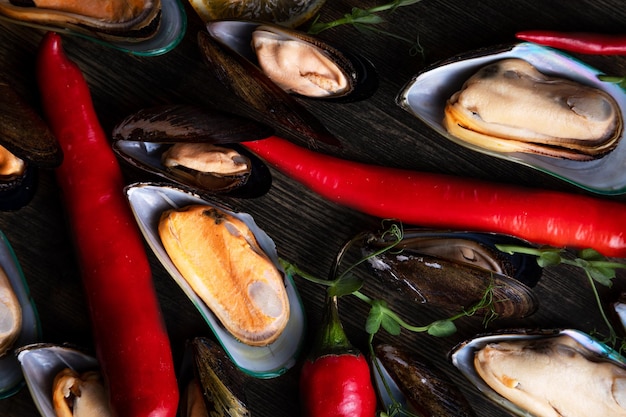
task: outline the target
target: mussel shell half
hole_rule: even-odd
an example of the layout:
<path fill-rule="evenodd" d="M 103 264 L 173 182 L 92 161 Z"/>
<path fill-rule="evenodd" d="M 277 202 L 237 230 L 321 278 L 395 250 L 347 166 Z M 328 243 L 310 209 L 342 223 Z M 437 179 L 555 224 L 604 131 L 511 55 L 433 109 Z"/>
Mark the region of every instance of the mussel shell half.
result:
<path fill-rule="evenodd" d="M 199 48 L 208 68 L 219 81 L 236 96 L 256 112 L 259 119 L 285 130 L 289 133 L 311 144 L 319 142 L 336 146 L 340 144 L 339 140 L 329 131 L 319 119 L 310 112 L 291 95 L 280 88 L 272 81 L 257 67 L 247 59 L 231 50 L 216 40 L 206 32 L 198 32 L 198 39 Z"/>
<path fill-rule="evenodd" d="M 247 119 L 221 112 L 191 106 L 175 105 L 142 109 L 123 120 L 113 130 L 113 150 L 124 160 L 131 165 L 142 170 L 193 189 L 202 194 L 227 194 L 233 197 L 258 197 L 269 191 L 272 181 L 271 172 L 265 163 L 255 155 L 236 143 L 242 141 L 262 139 L 272 134 L 272 129 L 260 123 Z M 250 161 L 249 172 L 231 175 L 193 174 L 183 170 L 164 167 L 161 156 L 174 143 L 209 143 L 232 149 Z"/>
<path fill-rule="evenodd" d="M 65 345 L 57 345 L 45 343 L 36 343 L 22 346 L 16 353 L 19 362 L 31 396 L 42 417 L 56 417 L 52 402 L 53 384 L 55 376 L 64 369 L 68 368 L 80 373 L 98 369 L 98 362 L 95 357 L 76 347 Z"/>
<path fill-rule="evenodd" d="M 376 385 L 379 397 L 384 405 L 389 406 L 392 401 L 387 390 L 388 386 L 394 401 L 402 403 L 408 410 L 422 416 L 455 417 L 471 417 L 476 415 L 467 400 L 459 389 L 446 374 L 425 359 L 401 350 L 391 345 L 383 344 L 375 346 L 375 358 L 374 371 Z M 382 374 L 376 371 L 380 369 Z"/>
<path fill-rule="evenodd" d="M 4 234 L 0 231 L 0 265 L 4 270 L 22 310 L 22 326 L 20 334 L 17 339 L 13 344 L 14 348 L 37 342 L 41 337 L 41 327 L 34 301 L 31 296 L 24 276 L 21 268 L 13 250 Z M 19 362 L 14 354 L 13 356 L 12 351 L 0 358 L 0 398 L 6 398 L 15 394 L 24 386 L 24 378 Z"/>
<path fill-rule="evenodd" d="M 474 359 L 475 353 L 491 343 L 496 343 L 504 341 L 520 341 L 537 339 L 554 338 L 560 336 L 570 337 L 582 347 L 593 361 L 609 361 L 623 368 L 626 367 L 626 359 L 613 349 L 581 331 L 573 329 L 508 329 L 493 333 L 481 335 L 458 344 L 448 353 L 452 363 L 478 390 L 494 403 L 498 404 L 513 414 L 519 416 L 527 417 L 531 416 L 528 412 L 500 395 L 489 386 L 478 374 L 474 365 Z"/>
<path fill-rule="evenodd" d="M 573 80 L 603 90 L 613 97 L 622 111 L 622 119 L 626 120 L 626 93 L 617 85 L 600 81 L 597 77 L 601 72 L 574 58 L 556 50 L 529 43 L 521 43 L 512 45 L 490 47 L 464 53 L 434 64 L 421 71 L 409 80 L 397 95 L 396 102 L 399 106 L 422 121 L 429 127 L 452 142 L 481 153 L 525 165 L 556 177 L 589 191 L 609 195 L 626 193 L 626 173 L 623 169 L 623 161 L 626 157 L 626 144 L 624 140 L 620 140 L 616 148 L 601 159 L 589 161 L 578 161 L 561 159 L 523 152 L 505 153 L 485 149 L 460 140 L 449 134 L 443 126 L 444 110 L 447 100 L 460 89 L 464 82 L 479 69 L 492 62 L 508 58 L 520 58 L 530 63 L 544 74 Z"/>
<path fill-rule="evenodd" d="M 402 296 L 417 303 L 454 310 L 469 308 L 482 299 L 488 287 L 492 285 L 493 308 L 500 318 L 519 318 L 528 316 L 535 312 L 538 306 L 538 302 L 530 287 L 536 284 L 542 273 L 535 260 L 526 255 L 518 255 L 510 256 L 495 249 L 494 243 L 515 243 L 519 245 L 526 245 L 523 241 L 507 236 L 485 233 L 441 231 L 422 229 L 409 229 L 404 232 L 402 241 L 394 248 L 370 258 L 369 263 L 375 273 L 383 284 Z M 391 243 L 380 235 L 372 234 L 365 238 L 363 250 L 366 256 Z"/>
<path fill-rule="evenodd" d="M 290 306 L 290 316 L 287 326 L 276 341 L 266 346 L 249 346 L 235 339 L 221 324 L 190 286 L 171 261 L 161 242 L 158 232 L 158 225 L 161 214 L 168 209 L 178 208 L 193 204 L 200 204 L 219 207 L 219 205 L 210 202 L 187 190 L 170 185 L 149 183 L 134 183 L 125 188 L 125 192 L 140 229 L 148 244 L 164 267 L 202 315 L 229 357 L 242 371 L 255 377 L 268 378 L 279 376 L 295 365 L 297 357 L 301 350 L 305 335 L 305 312 L 299 295 L 291 277 L 285 274 L 285 284 Z M 234 213 L 226 208 L 220 207 L 245 222 L 254 234 L 260 246 L 280 269 L 275 245 L 268 235 L 256 225 L 250 215 L 243 213 Z"/>
<path fill-rule="evenodd" d="M 237 20 L 216 20 L 207 23 L 208 34 L 225 46 L 231 49 L 235 53 L 245 58 L 258 67 L 258 59 L 251 44 L 253 32 L 262 25 L 265 30 L 270 30 L 274 33 L 279 34 L 286 39 L 291 39 L 308 44 L 314 47 L 336 64 L 341 69 L 348 81 L 348 88 L 343 92 L 317 99 L 345 102 L 363 100 L 373 95 L 378 86 L 378 75 L 373 65 L 370 61 L 351 52 L 339 49 L 320 39 L 300 31 L 269 23 Z M 301 97 L 316 98 L 311 96 L 296 94 Z"/>

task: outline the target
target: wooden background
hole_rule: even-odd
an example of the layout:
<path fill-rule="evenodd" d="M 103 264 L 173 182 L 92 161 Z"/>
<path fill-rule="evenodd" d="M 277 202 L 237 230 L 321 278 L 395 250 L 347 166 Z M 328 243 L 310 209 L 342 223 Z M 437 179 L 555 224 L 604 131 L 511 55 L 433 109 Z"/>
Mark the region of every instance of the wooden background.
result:
<path fill-rule="evenodd" d="M 394 104 L 399 89 L 423 66 L 468 50 L 513 41 L 515 31 L 529 29 L 552 29 L 626 33 L 626 9 L 619 0 L 481 0 L 427 0 L 385 15 L 388 21 L 379 28 L 412 40 L 418 36 L 426 54 L 424 59 L 410 55 L 407 43 L 382 35 L 361 33 L 346 25 L 323 33 L 321 37 L 366 56 L 375 64 L 381 78 L 379 91 L 367 101 L 348 104 L 309 102 L 304 103 L 343 142 L 343 149 L 327 150 L 341 157 L 369 163 L 427 171 L 579 193 L 577 189 L 540 172 L 465 150 L 430 131 L 427 127 Z M 195 36 L 204 26 L 187 3 L 188 29 L 183 41 L 174 51 L 158 57 L 136 57 L 77 38 L 63 38 L 67 55 L 79 64 L 91 86 L 94 102 L 105 130 L 110 131 L 117 122 L 140 108 L 167 103 L 182 103 L 206 105 L 244 114 L 248 111 L 214 80 L 200 55 Z M 53 171 L 41 171 L 34 201 L 17 212 L 0 212 L 0 229 L 6 234 L 22 266 L 40 314 L 45 343 L 72 343 L 91 348 L 90 329 L 79 276 Z M 255 200 L 224 200 L 239 210 L 249 212 L 276 242 L 280 256 L 321 277 L 325 277 L 342 242 L 361 231 L 379 228 L 379 220 L 325 201 L 275 170 L 274 186 L 268 194 Z M 535 291 L 542 305 L 537 313 L 525 321 L 492 323 L 488 330 L 515 326 L 572 327 L 588 332 L 605 330 L 585 275 L 566 266 L 547 270 Z M 381 333 L 377 340 L 396 344 L 428 358 L 460 386 L 479 416 L 501 417 L 509 414 L 484 399 L 448 362 L 447 353 L 455 344 L 485 330 L 478 318 L 460 320 L 458 334 L 442 339 L 404 332 L 397 338 Z M 3 75 L 32 104 L 38 107 L 38 94 L 34 75 L 36 50 L 43 32 L 7 23 L 0 23 L 0 59 Z M 193 336 L 210 335 L 207 325 L 149 251 L 156 286 L 169 331 L 175 359 L 179 363 L 185 341 Z M 248 402 L 255 416 L 277 417 L 298 415 L 297 367 L 278 379 L 252 382 L 248 388 Z M 347 333 L 357 347 L 365 347 L 364 322 L 368 307 L 354 298 L 345 298 L 340 306 Z M 324 289 L 295 278 L 307 310 L 309 329 L 315 329 L 320 319 Z M 27 389 L 0 403 L 0 415 L 6 417 L 38 415 Z M 426 324 L 443 317 L 434 310 L 394 300 L 393 308 L 415 324 Z M 355 6 L 370 7 L 384 2 L 329 0 L 321 15 L 322 22 L 336 19 Z M 626 75 L 626 57 L 580 57 L 607 73 Z M 601 288 L 601 296 L 608 301 L 622 291 L 626 277 L 621 271 L 611 289 Z M 128 183 L 148 178 L 143 174 L 125 167 Z M 364 292 L 379 293 L 375 283 L 368 280 Z M 417 197 L 414 204 L 429 204 Z M 624 197 L 609 198 L 624 201 Z"/>

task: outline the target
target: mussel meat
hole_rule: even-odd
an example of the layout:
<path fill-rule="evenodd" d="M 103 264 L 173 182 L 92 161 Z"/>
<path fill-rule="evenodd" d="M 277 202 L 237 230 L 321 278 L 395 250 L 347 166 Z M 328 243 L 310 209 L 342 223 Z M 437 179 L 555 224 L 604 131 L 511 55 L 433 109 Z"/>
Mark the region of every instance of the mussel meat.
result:
<path fill-rule="evenodd" d="M 274 242 L 255 223 L 250 215 L 243 213 L 236 213 L 221 205 L 210 202 L 188 190 L 165 184 L 136 183 L 126 187 L 125 192 L 141 231 L 160 262 L 197 308 L 228 355 L 241 370 L 256 377 L 269 378 L 281 375 L 294 365 L 301 350 L 305 334 L 304 308 L 291 277 L 285 273 L 279 263 Z M 254 346 L 241 342 L 248 337 L 245 332 L 237 332 L 237 338 L 230 332 L 194 289 L 176 266 L 165 248 L 158 229 L 162 214 L 169 210 L 178 210 L 190 206 L 202 206 L 204 211 L 216 210 L 234 218 L 252 232 L 254 239 L 249 238 L 249 242 L 240 241 L 246 245 L 256 246 L 250 242 L 256 241 L 261 253 L 269 258 L 271 262 L 280 272 L 280 287 L 262 284 L 265 278 L 260 280 L 261 285 L 253 284 L 242 291 L 227 295 L 231 310 L 243 311 L 247 309 L 241 306 L 242 302 L 252 299 L 281 302 L 262 305 L 261 309 L 271 316 L 268 321 L 283 327 L 282 320 L 288 310 L 288 320 L 273 342 L 260 346 Z M 275 295 L 282 292 L 286 293 L 288 306 L 283 305 L 284 298 Z M 193 249 L 193 242 L 187 241 L 186 245 Z M 210 268 L 201 275 L 212 274 Z M 251 342 L 262 344 L 259 339 Z M 224 297 L 218 295 L 219 300 L 224 301 Z M 204 242 L 197 243 L 202 246 L 207 244 Z M 272 336 L 270 332 L 264 336 Z"/>
<path fill-rule="evenodd" d="M 476 416 L 467 400 L 459 389 L 445 373 L 424 359 L 387 344 L 380 344 L 375 347 L 375 362 L 373 366 L 377 390 L 382 403 L 388 408 L 393 402 L 401 404 L 406 410 L 420 416 L 455 417 L 471 417 Z"/>
<path fill-rule="evenodd" d="M 479 310 L 479 314 L 494 313 L 501 318 L 520 318 L 535 313 L 538 303 L 531 289 L 541 276 L 542 271 L 532 257 L 520 254 L 508 255 L 494 248 L 496 243 L 523 245 L 528 244 L 512 237 L 486 233 L 452 232 L 423 229 L 406 229 L 401 240 L 393 249 L 369 257 L 369 264 L 382 283 L 399 294 L 417 303 L 457 311 L 472 307 L 490 291 L 494 301 L 489 307 Z M 388 234 L 367 234 L 362 249 L 365 255 L 369 256 L 390 244 Z"/>
<path fill-rule="evenodd" d="M 113 149 L 124 161 L 142 170 L 206 194 L 225 194 L 236 197 L 257 197 L 266 193 L 271 185 L 271 174 L 267 166 L 256 156 L 236 142 L 261 139 L 272 134 L 272 129 L 260 123 L 226 113 L 199 108 L 194 106 L 170 105 L 143 109 L 122 120 L 113 130 Z"/>
<path fill-rule="evenodd" d="M 451 351 L 452 362 L 481 392 L 513 413 L 520 416 L 549 417 L 569 416 L 573 417 L 626 416 L 626 359 L 617 352 L 586 334 L 576 329 L 534 331 L 528 330 L 512 330 L 490 335 L 482 335 L 460 344 Z"/>
<path fill-rule="evenodd" d="M 158 229 L 162 243 L 171 260 L 194 291 L 213 312 L 233 336 L 244 343 L 254 346 L 265 346 L 276 341 L 286 327 L 289 319 L 289 303 L 281 272 L 260 247 L 253 233 L 242 220 L 218 208 L 205 205 L 190 205 L 176 209 L 169 209 L 161 214 Z"/>
<path fill-rule="evenodd" d="M 118 41 L 140 41 L 151 38 L 159 28 L 161 17 L 161 0 L 109 0 L 97 2 L 46 0 L 0 0 L 0 14 L 15 20 L 35 24 L 61 28 L 107 40 Z"/>
<path fill-rule="evenodd" d="M 13 210 L 18 209 L 28 203 L 34 194 L 36 183 L 36 173 L 38 168 L 55 168 L 59 166 L 62 160 L 62 151 L 59 144 L 44 121 L 34 109 L 6 82 L 0 82 L 0 210 Z"/>
<path fill-rule="evenodd" d="M 91 370 L 80 373 L 70 368 L 64 368 L 55 377 L 53 382 L 52 401 L 57 417 L 108 417 L 113 416 L 109 403 L 108 395 L 100 372 L 96 370 Z"/>
<path fill-rule="evenodd" d="M 461 89 L 452 95 L 445 108 L 444 127 L 453 135 L 474 145 L 501 152 L 526 152 L 555 157 L 579 160 L 588 160 L 601 157 L 615 148 L 621 136 L 623 125 L 621 110 L 613 98 L 603 90 L 563 78 L 545 75 L 525 60 L 518 58 L 510 58 L 491 63 L 480 69 L 465 82 Z"/>

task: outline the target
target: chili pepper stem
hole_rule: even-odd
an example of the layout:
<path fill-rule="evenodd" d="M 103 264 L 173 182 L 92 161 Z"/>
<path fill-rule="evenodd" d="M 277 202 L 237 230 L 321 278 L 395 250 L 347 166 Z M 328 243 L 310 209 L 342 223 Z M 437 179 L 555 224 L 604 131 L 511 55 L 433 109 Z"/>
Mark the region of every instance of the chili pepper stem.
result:
<path fill-rule="evenodd" d="M 316 347 L 314 355 L 317 356 L 328 354 L 341 354 L 354 349 L 346 335 L 339 317 L 338 304 L 338 296 L 327 296 L 326 303 L 326 309 L 321 328 L 318 333 L 315 345 Z"/>

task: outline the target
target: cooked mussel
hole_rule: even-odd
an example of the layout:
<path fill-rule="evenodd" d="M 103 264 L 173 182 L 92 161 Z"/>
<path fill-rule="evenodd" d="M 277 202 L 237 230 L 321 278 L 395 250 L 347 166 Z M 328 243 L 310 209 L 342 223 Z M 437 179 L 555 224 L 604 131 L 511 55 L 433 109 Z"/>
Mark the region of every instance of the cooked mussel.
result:
<path fill-rule="evenodd" d="M 162 184 L 136 183 L 128 186 L 125 192 L 140 229 L 152 249 L 161 263 L 199 311 L 228 355 L 241 370 L 253 376 L 267 378 L 279 376 L 295 365 L 296 359 L 300 352 L 304 340 L 305 330 L 304 308 L 291 277 L 285 274 L 279 264 L 274 242 L 255 223 L 250 215 L 243 213 L 236 213 L 221 205 L 211 202 L 188 190 L 170 185 Z M 248 229 L 252 231 L 256 242 L 263 252 L 282 273 L 284 289 L 287 295 L 289 315 L 286 325 L 274 341 L 265 346 L 255 346 L 245 343 L 226 329 L 214 313 L 193 288 L 174 263 L 165 248 L 158 229 L 162 214 L 169 210 L 201 205 L 208 210 L 215 208 L 223 211 L 245 223 Z M 231 298 L 230 302 L 234 304 L 246 297 Z M 251 290 L 264 289 L 269 287 L 252 285 Z M 245 296 L 253 296 L 259 294 L 249 294 Z"/>
<path fill-rule="evenodd" d="M 58 345 L 46 343 L 35 343 L 22 346 L 15 352 L 34 403 L 43 417 L 76 416 L 107 416 L 108 404 L 104 383 L 101 378 L 98 363 L 94 356 L 77 347 L 69 345 Z"/>
<path fill-rule="evenodd" d="M 443 125 L 452 135 L 477 146 L 501 152 L 526 152 L 555 157 L 577 160 L 588 160 L 601 157 L 615 148 L 621 136 L 623 125 L 621 110 L 614 99 L 605 91 L 568 79 L 545 75 L 528 62 L 519 58 L 510 58 L 491 63 L 481 68 L 464 83 L 461 89 L 452 95 L 446 105 Z"/>
<path fill-rule="evenodd" d="M 204 204 L 192 204 L 183 207 L 168 209 L 161 214 L 158 226 L 159 237 L 169 257 L 186 281 L 232 335 L 243 343 L 253 346 L 266 346 L 277 340 L 287 326 L 290 313 L 288 297 L 280 269 L 262 249 L 252 231 L 242 219 L 225 210 Z"/>
<path fill-rule="evenodd" d="M 266 193 L 271 185 L 271 174 L 267 166 L 256 156 L 236 143 L 242 141 L 262 139 L 272 134 L 272 130 L 266 126 L 248 119 L 221 112 L 193 106 L 175 105 L 142 109 L 121 121 L 113 130 L 113 150 L 129 164 L 142 170 L 196 190 L 204 194 L 226 194 L 237 197 L 257 197 Z"/>
<path fill-rule="evenodd" d="M 600 90 L 608 95 L 617 103 L 619 116 L 622 121 L 626 118 L 626 96 L 621 88 L 617 85 L 599 80 L 600 71 L 579 60 L 557 50 L 530 43 L 518 43 L 507 45 L 498 45 L 466 52 L 435 63 L 421 71 L 409 80 L 396 97 L 397 104 L 446 139 L 471 150 L 531 167 L 590 191 L 603 194 L 620 194 L 626 192 L 626 172 L 622 168 L 626 150 L 626 142 L 620 139 L 624 134 L 624 130 L 616 137 L 608 137 L 604 150 L 601 145 L 597 157 L 575 153 L 565 147 L 555 147 L 543 146 L 541 150 L 555 154 L 562 153 L 564 157 L 556 157 L 534 152 L 511 151 L 503 148 L 490 148 L 483 146 L 485 142 L 478 144 L 463 140 L 448 131 L 444 125 L 446 103 L 454 94 L 462 89 L 463 84 L 483 67 L 510 59 L 520 59 L 528 63 L 546 76 L 570 80 L 584 86 Z M 503 113 L 517 109 L 519 106 L 499 106 Z M 601 153 L 612 148 L 600 158 Z M 547 112 L 541 112 L 540 116 L 546 116 Z M 530 130 L 535 126 L 523 126 Z M 609 101 L 604 102 L 610 108 Z"/>
<path fill-rule="evenodd" d="M 339 145 L 338 139 L 325 127 L 323 123 L 291 95 L 279 87 L 253 63 L 245 57 L 237 53 L 206 32 L 198 32 L 198 42 L 201 53 L 209 69 L 217 79 L 221 83 L 255 112 L 257 117 L 267 123 L 284 130 L 288 134 L 312 144 L 319 142 L 334 145 Z"/>
<path fill-rule="evenodd" d="M 380 344 L 375 347 L 374 351 L 375 355 L 373 368 L 377 390 L 382 403 L 388 408 L 393 403 L 400 404 L 408 411 L 420 416 L 455 417 L 471 417 L 475 415 L 469 403 L 460 390 L 444 372 L 437 368 L 427 360 L 388 344 Z"/>
<path fill-rule="evenodd" d="M 0 210 L 12 210 L 20 208 L 29 202 L 34 194 L 38 168 L 54 168 L 60 165 L 62 158 L 62 152 L 60 146 L 46 124 L 36 111 L 6 82 L 0 82 Z"/>
<path fill-rule="evenodd" d="M 568 416 L 575 417 L 613 417 L 626 415 L 626 360 L 616 351 L 581 331 L 569 329 L 544 330 L 504 330 L 499 333 L 480 335 L 457 346 L 450 352 L 452 362 L 475 387 L 493 401 L 519 416 L 548 417 Z"/>
<path fill-rule="evenodd" d="M 161 15 L 161 0 L 109 0 L 97 2 L 49 0 L 0 0 L 0 14 L 15 20 L 34 24 L 67 29 L 80 33 L 111 41 L 118 41 L 122 40 L 126 42 L 146 40 L 154 36 L 159 27 Z"/>
<path fill-rule="evenodd" d="M 373 94 L 377 86 L 377 76 L 373 65 L 363 58 L 344 52 L 320 39 L 300 31 L 273 24 L 248 21 L 223 20 L 207 22 L 207 28 L 209 35 L 259 67 L 273 82 L 287 92 L 310 98 L 354 100 L 365 99 Z"/>
<path fill-rule="evenodd" d="M 5 235 L 0 231 L 0 342 L 2 354 L 0 356 L 0 398 L 6 398 L 18 392 L 24 386 L 24 377 L 16 357 L 13 353 L 16 348 L 36 342 L 41 336 L 41 329 L 37 312 L 21 268 Z"/>
<path fill-rule="evenodd" d="M 495 245 L 504 243 L 527 246 L 527 243 L 512 237 L 486 233 L 442 231 L 423 229 L 406 229 L 401 240 L 393 249 L 374 254 L 390 244 L 390 237 L 387 233 L 365 235 L 363 242 L 363 251 L 369 258 L 369 264 L 382 283 L 396 293 L 417 303 L 458 311 L 472 307 L 490 291 L 493 301 L 488 309 L 482 309 L 479 313 L 493 312 L 499 317 L 526 317 L 536 310 L 538 303 L 531 289 L 540 277 L 542 272 L 534 258 L 523 254 L 508 255 L 498 250 Z"/>

